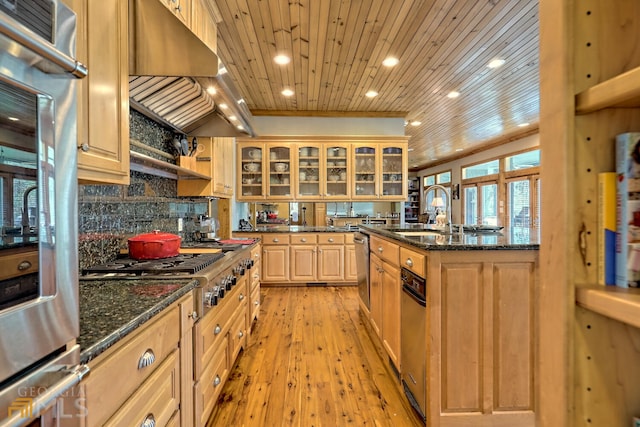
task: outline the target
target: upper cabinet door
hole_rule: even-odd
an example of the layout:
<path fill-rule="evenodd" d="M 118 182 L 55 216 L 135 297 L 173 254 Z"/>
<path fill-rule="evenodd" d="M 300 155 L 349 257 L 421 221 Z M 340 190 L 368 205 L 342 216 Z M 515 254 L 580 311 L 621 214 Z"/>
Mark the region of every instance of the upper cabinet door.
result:
<path fill-rule="evenodd" d="M 291 177 L 296 183 L 296 199 L 300 200 L 311 199 L 318 199 L 322 197 L 321 185 L 322 177 L 321 159 L 322 149 L 322 145 L 318 144 L 300 144 L 295 147 L 297 168 L 294 168 Z"/>
<path fill-rule="evenodd" d="M 237 198 L 243 200 L 263 200 L 266 194 L 264 178 L 265 162 L 265 149 L 264 144 L 239 144 L 237 149 L 238 157 L 237 184 L 239 189 Z"/>
<path fill-rule="evenodd" d="M 293 189 L 292 175 L 291 171 L 294 164 L 292 157 L 292 145 L 286 144 L 266 144 L 266 151 L 268 154 L 266 161 L 266 169 L 267 173 L 263 178 L 269 179 L 266 183 L 267 189 L 267 198 L 281 200 L 293 200 Z"/>
<path fill-rule="evenodd" d="M 379 150 L 378 145 L 370 144 L 353 144 L 353 152 L 354 180 L 352 186 L 352 199 L 363 199 L 370 200 L 379 197 L 379 192 L 378 180 L 376 180 L 376 168 L 378 164 L 378 156 Z"/>
<path fill-rule="evenodd" d="M 324 146 L 324 168 L 323 170 L 325 178 L 323 184 L 322 193 L 325 199 L 334 200 L 344 200 L 348 199 L 351 180 L 349 154 L 349 144 L 330 144 Z"/>
<path fill-rule="evenodd" d="M 70 0 L 69 5 L 77 15 L 77 58 L 89 68 L 89 75 L 78 83 L 78 127 L 78 178 L 81 183 L 90 184 L 129 184 L 130 175 L 129 132 L 128 53 L 128 2 L 124 0 L 106 1 Z"/>
<path fill-rule="evenodd" d="M 385 144 L 380 147 L 381 151 L 381 163 L 378 176 L 380 180 L 380 186 L 381 190 L 380 199 L 396 199 L 400 196 L 407 196 L 407 183 L 408 177 L 407 172 L 407 159 L 405 147 L 394 145 L 387 145 Z"/>

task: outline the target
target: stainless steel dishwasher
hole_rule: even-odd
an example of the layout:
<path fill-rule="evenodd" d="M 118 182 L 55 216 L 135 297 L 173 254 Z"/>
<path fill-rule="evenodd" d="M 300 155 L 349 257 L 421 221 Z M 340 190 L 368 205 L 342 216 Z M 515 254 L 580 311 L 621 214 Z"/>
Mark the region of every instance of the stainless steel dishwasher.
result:
<path fill-rule="evenodd" d="M 356 263 L 357 273 L 358 289 L 360 297 L 368 309 L 370 309 L 370 301 L 369 274 L 370 276 L 369 267 L 370 258 L 369 251 L 369 236 L 359 232 L 354 233 L 354 239 L 356 255 Z"/>
<path fill-rule="evenodd" d="M 401 377 L 403 388 L 412 406 L 426 423 L 426 362 L 427 356 L 426 333 L 426 279 L 415 274 L 411 271 L 403 267 L 401 271 L 402 292 L 401 297 L 401 356 L 402 360 Z"/>

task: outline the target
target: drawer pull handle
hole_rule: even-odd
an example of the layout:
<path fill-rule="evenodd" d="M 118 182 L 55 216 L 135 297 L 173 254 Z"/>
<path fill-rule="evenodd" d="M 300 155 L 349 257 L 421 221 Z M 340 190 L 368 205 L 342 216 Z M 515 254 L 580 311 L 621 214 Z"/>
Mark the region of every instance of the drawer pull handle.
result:
<path fill-rule="evenodd" d="M 140 358 L 138 364 L 138 369 L 142 369 L 151 365 L 155 362 L 155 356 L 152 350 L 153 349 L 147 349 Z"/>
<path fill-rule="evenodd" d="M 154 414 L 148 414 L 140 426 L 141 427 L 155 427 L 156 423 L 155 419 L 153 415 Z"/>
<path fill-rule="evenodd" d="M 195 311 L 194 311 L 187 317 L 189 317 L 194 320 L 194 321 L 198 319 L 198 313 Z"/>
<path fill-rule="evenodd" d="M 221 326 L 218 324 L 217 324 L 213 331 L 214 335 L 220 334 L 221 330 Z"/>
<path fill-rule="evenodd" d="M 254 305 L 258 306 L 259 304 L 259 300 L 256 300 L 254 303 Z"/>
<path fill-rule="evenodd" d="M 378 247 L 378 252 L 382 253 L 383 251 L 383 247 L 379 246 L 381 247 Z"/>
<path fill-rule="evenodd" d="M 238 336 L 238 338 L 242 338 L 244 336 L 244 332 L 243 331 L 239 331 Z"/>
<path fill-rule="evenodd" d="M 242 301 L 244 298 L 244 296 L 241 292 L 239 295 L 239 301 Z"/>
<path fill-rule="evenodd" d="M 279 242 L 279 239 L 278 238 L 274 238 L 271 240 L 275 243 Z"/>
<path fill-rule="evenodd" d="M 410 268 L 411 267 L 413 266 L 413 262 L 411 258 L 407 258 L 406 262 L 406 266 L 407 264 Z"/>
<path fill-rule="evenodd" d="M 333 244 L 334 240 L 333 238 L 329 238 L 328 240 L 331 244 L 332 242 Z"/>
<path fill-rule="evenodd" d="M 257 273 L 255 273 L 253 277 L 255 278 L 253 279 L 259 279 L 259 274 Z"/>
<path fill-rule="evenodd" d="M 21 262 L 20 262 L 17 267 L 19 271 L 24 271 L 29 269 L 32 267 L 32 263 L 30 261 L 26 260 Z"/>
<path fill-rule="evenodd" d="M 305 242 L 308 240 L 306 238 L 302 238 L 301 241 L 301 242 Z"/>
<path fill-rule="evenodd" d="M 217 374 L 215 378 L 213 381 L 213 387 L 218 387 L 216 386 L 220 385 L 221 381 L 220 377 Z"/>

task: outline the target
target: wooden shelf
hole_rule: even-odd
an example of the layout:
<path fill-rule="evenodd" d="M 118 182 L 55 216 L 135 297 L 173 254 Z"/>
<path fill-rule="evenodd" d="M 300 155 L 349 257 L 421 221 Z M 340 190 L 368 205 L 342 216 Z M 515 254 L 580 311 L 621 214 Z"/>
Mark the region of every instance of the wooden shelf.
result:
<path fill-rule="evenodd" d="M 577 305 L 609 318 L 613 319 L 634 327 L 640 328 L 640 295 L 640 289 L 628 288 L 624 288 L 613 286 L 593 286 L 591 287 L 576 287 L 575 295 Z"/>
<path fill-rule="evenodd" d="M 594 86 L 576 95 L 576 114 L 586 114 L 606 108 L 617 107 L 640 107 L 640 67 L 631 70 Z"/>
<path fill-rule="evenodd" d="M 186 168 L 182 167 L 160 160 L 151 157 L 134 151 L 130 151 L 130 156 L 131 160 L 130 169 L 139 172 L 172 179 L 195 178 L 200 179 L 211 180 L 211 177 Z"/>

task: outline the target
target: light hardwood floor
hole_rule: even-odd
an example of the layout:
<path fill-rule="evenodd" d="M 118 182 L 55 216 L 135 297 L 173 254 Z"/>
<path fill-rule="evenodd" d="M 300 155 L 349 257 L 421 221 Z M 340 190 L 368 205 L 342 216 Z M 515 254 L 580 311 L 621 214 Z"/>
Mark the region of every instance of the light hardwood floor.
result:
<path fill-rule="evenodd" d="M 415 416 L 397 385 L 397 378 L 393 377 L 385 364 L 390 363 L 378 356 L 359 316 L 357 287 L 273 287 L 262 289 L 262 302 L 259 320 L 255 325 L 247 348 L 240 356 L 225 385 L 208 426 L 331 426 L 423 426 Z"/>

